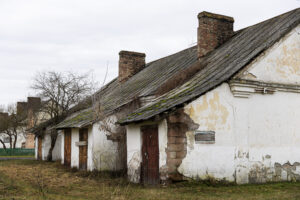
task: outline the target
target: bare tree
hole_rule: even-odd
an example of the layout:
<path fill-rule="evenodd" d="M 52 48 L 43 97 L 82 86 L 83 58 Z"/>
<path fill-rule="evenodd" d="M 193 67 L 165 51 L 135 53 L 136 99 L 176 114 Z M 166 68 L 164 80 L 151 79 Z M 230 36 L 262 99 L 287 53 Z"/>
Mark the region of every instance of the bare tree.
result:
<path fill-rule="evenodd" d="M 72 72 L 67 72 L 63 73 L 52 71 L 43 72 L 37 73 L 35 77 L 31 88 L 35 90 L 45 103 L 43 105 L 41 111 L 47 113 L 56 124 L 61 116 L 67 114 L 68 110 L 73 106 L 81 101 L 91 94 L 91 91 L 94 84 L 91 78 L 90 80 L 91 73 L 88 73 L 81 75 L 76 74 Z M 51 146 L 48 153 L 47 160 L 52 161 L 52 152 L 56 143 L 56 139 L 58 134 L 56 130 L 52 130 L 51 133 Z"/>
<path fill-rule="evenodd" d="M 18 139 L 18 136 L 25 133 L 26 124 L 25 119 L 27 118 L 23 115 L 17 114 L 16 109 L 16 104 L 12 104 L 7 107 L 7 113 L 2 113 L 0 116 L 0 132 L 3 137 L 1 139 L 0 137 L 0 142 L 5 150 L 6 148 L 5 142 L 3 138 L 4 137 L 8 137 L 9 139 L 10 148 L 16 148 L 16 144 Z"/>

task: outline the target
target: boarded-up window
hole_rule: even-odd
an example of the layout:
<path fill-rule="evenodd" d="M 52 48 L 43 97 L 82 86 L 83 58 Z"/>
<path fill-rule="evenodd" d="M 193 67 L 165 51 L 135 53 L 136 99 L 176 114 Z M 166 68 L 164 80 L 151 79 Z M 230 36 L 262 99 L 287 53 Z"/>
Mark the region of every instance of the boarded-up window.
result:
<path fill-rule="evenodd" d="M 195 134 L 195 142 L 201 144 L 214 144 L 215 142 L 215 132 L 213 131 L 196 131 Z"/>

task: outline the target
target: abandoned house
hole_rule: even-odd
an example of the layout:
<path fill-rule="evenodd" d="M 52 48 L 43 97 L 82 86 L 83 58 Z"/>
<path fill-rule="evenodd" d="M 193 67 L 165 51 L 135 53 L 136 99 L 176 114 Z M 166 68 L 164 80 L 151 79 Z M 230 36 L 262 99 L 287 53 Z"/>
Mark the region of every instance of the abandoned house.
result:
<path fill-rule="evenodd" d="M 106 85 L 80 105 L 76 106 L 71 112 L 58 123 L 46 122 L 33 132 L 37 135 L 36 150 L 38 156 L 48 151 L 51 140 L 47 135 L 52 128 L 60 131 L 60 136 L 55 145 L 58 159 L 67 166 L 90 170 L 126 170 L 129 180 L 136 183 L 157 184 L 161 182 L 183 180 L 192 178 L 199 179 L 211 178 L 239 183 L 260 182 L 288 180 L 300 180 L 300 138 L 298 118 L 300 117 L 300 89 L 300 25 L 300 8 L 238 31 L 233 30 L 234 18 L 202 11 L 198 16 L 199 26 L 198 25 L 197 45 L 171 55 L 146 64 L 144 53 L 124 51 L 119 52 L 119 76 Z"/>
<path fill-rule="evenodd" d="M 16 143 L 15 147 L 18 148 L 35 148 L 35 137 L 34 133 L 26 132 L 26 128 L 27 129 L 34 126 L 37 122 L 35 119 L 35 114 L 39 111 L 41 104 L 41 99 L 38 97 L 27 97 L 27 102 L 17 102 L 16 107 L 16 115 L 20 121 L 20 125 L 19 125 L 14 128 L 17 128 L 17 133 L 16 137 L 11 135 L 11 139 L 13 140 L 12 144 L 16 139 Z M 0 137 L 2 138 L 4 143 L 7 148 L 10 148 L 10 137 L 5 133 L 0 133 Z M 2 113 L 0 115 L 6 118 L 8 118 L 12 116 L 7 113 Z M 3 146 L 0 142 L 0 148 L 3 148 Z"/>

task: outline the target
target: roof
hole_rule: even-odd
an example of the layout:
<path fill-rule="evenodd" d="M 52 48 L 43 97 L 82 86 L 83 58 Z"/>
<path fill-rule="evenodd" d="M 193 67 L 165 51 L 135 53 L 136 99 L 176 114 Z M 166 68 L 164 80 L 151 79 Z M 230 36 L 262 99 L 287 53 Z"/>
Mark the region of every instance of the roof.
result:
<path fill-rule="evenodd" d="M 261 53 L 275 43 L 292 29 L 300 23 L 300 9 L 299 8 L 289 12 L 241 30 L 228 41 L 198 61 L 197 65 L 202 66 L 200 71 L 195 74 L 192 78 L 181 86 L 170 91 L 160 97 L 150 104 L 141 108 L 130 114 L 125 118 L 118 121 L 121 124 L 125 124 L 147 120 L 155 116 L 168 111 L 173 108 L 181 106 L 185 103 L 189 102 L 211 90 L 226 81 L 227 81 L 241 69 L 249 63 Z"/>
<path fill-rule="evenodd" d="M 92 108 L 88 108 L 80 111 L 73 114 L 68 117 L 63 121 L 56 126 L 54 127 L 58 129 L 69 127 L 76 128 L 80 128 L 88 125 L 92 123 L 92 121 L 94 113 Z"/>
<path fill-rule="evenodd" d="M 134 98 L 153 96 L 158 90 L 161 86 L 174 76 L 177 72 L 186 68 L 197 62 L 197 48 L 198 47 L 194 46 L 174 54 L 157 60 L 152 62 L 148 63 L 145 68 L 123 83 L 120 83 L 117 78 L 113 80 L 102 88 L 95 94 L 98 98 L 101 103 L 101 108 L 105 115 L 111 114 L 117 109 L 131 102 Z M 82 110 L 69 116 L 55 127 L 59 129 L 81 127 L 86 124 L 92 123 L 94 120 L 93 114 L 87 115 L 81 119 L 84 121 L 80 121 L 82 114 Z M 90 104 L 91 107 L 91 101 Z"/>

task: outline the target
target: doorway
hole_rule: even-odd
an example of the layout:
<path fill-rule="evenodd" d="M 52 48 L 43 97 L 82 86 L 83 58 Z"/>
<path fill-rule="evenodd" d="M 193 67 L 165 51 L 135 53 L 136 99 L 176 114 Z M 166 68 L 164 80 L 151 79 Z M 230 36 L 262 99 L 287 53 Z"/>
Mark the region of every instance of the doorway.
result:
<path fill-rule="evenodd" d="M 158 125 L 147 125 L 141 127 L 142 139 L 142 160 L 141 179 L 142 183 L 146 185 L 154 185 L 159 184 L 159 154 L 158 133 Z"/>

